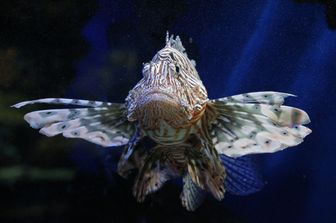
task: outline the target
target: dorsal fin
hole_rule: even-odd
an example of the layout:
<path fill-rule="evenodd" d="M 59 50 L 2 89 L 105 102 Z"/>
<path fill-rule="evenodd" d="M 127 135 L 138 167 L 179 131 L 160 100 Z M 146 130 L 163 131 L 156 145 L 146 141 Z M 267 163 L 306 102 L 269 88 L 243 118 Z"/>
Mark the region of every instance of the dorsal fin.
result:
<path fill-rule="evenodd" d="M 176 36 L 174 39 L 174 35 L 169 35 L 169 33 L 167 30 L 166 35 L 166 47 L 171 47 L 177 50 L 183 54 L 184 54 L 187 58 L 188 56 L 185 49 L 179 36 Z M 191 62 L 194 67 L 196 67 L 196 62 L 194 60 L 190 59 Z"/>
<path fill-rule="evenodd" d="M 182 53 L 186 54 L 185 49 L 183 45 L 179 36 L 176 36 L 174 39 L 174 35 L 170 35 L 169 37 L 169 33 L 167 30 L 166 37 L 166 46 L 167 46 L 171 47 L 181 52 Z"/>

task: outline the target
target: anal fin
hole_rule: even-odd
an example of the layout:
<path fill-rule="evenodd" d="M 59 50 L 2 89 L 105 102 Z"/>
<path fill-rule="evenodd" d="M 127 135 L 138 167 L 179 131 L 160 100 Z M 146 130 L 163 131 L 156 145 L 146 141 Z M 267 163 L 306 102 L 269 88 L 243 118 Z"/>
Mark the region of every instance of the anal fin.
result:
<path fill-rule="evenodd" d="M 223 166 L 222 165 L 218 155 L 215 149 L 211 144 L 203 142 L 202 147 L 200 151 L 190 148 L 189 152 L 187 155 L 187 169 L 188 173 L 195 184 L 201 188 L 205 190 L 210 192 L 217 200 L 222 200 L 224 196 L 225 191 L 224 186 L 224 182 L 226 174 Z"/>
<path fill-rule="evenodd" d="M 191 178 L 190 175 L 187 175 L 183 177 L 183 188 L 182 192 L 180 196 L 182 203 L 183 206 L 189 211 L 193 211 L 197 209 L 202 203 L 205 198 L 206 192 L 196 185 Z"/>

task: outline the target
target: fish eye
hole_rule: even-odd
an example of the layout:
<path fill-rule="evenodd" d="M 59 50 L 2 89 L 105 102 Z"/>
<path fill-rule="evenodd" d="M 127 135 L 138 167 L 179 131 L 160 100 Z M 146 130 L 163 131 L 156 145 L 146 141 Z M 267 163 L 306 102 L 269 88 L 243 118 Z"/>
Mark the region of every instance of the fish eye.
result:
<path fill-rule="evenodd" d="M 176 73 L 179 74 L 180 70 L 179 66 L 176 66 L 175 69 Z"/>
<path fill-rule="evenodd" d="M 170 52 L 169 55 L 173 61 L 174 59 L 175 61 L 175 58 L 172 52 Z"/>

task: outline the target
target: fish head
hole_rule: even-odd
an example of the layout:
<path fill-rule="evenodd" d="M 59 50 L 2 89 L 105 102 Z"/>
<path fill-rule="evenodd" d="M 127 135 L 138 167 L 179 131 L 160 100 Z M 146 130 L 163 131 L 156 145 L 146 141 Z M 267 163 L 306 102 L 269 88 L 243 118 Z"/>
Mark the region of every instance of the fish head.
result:
<path fill-rule="evenodd" d="M 174 126 L 179 126 L 184 125 L 198 117 L 200 112 L 204 110 L 208 98 L 206 90 L 195 68 L 195 62 L 189 59 L 178 36 L 175 40 L 172 36 L 171 38 L 167 40 L 164 48 L 157 52 L 150 62 L 144 63 L 142 71 L 143 77 L 135 87 L 130 92 L 126 100 L 128 111 L 128 117 L 130 121 L 139 120 L 153 127 L 158 125 L 157 120 L 162 119 Z"/>

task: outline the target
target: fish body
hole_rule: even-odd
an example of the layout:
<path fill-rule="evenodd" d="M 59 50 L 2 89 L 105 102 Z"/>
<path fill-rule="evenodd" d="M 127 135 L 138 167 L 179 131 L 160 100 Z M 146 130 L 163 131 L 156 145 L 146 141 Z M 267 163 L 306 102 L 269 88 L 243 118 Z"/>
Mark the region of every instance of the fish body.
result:
<path fill-rule="evenodd" d="M 195 210 L 201 203 L 207 191 L 219 200 L 223 199 L 226 190 L 234 194 L 248 194 L 259 190 L 262 185 L 257 183 L 250 161 L 242 156 L 259 153 L 273 153 L 302 142 L 304 137 L 311 133 L 311 130 L 303 125 L 310 122 L 308 114 L 297 108 L 282 105 L 286 97 L 294 95 L 277 92 L 255 92 L 212 100 L 208 98 L 207 92 L 197 72 L 195 62 L 189 59 L 179 37 L 167 36 L 165 47 L 158 52 L 149 63 L 145 63 L 142 71 L 143 77 L 130 92 L 123 104 L 72 99 L 49 98 L 17 103 L 14 107 L 18 108 L 28 104 L 41 103 L 77 105 L 81 108 L 67 109 L 53 109 L 30 112 L 23 117 L 33 128 L 40 129 L 40 133 L 49 136 L 62 135 L 69 138 L 81 138 L 105 147 L 126 145 L 118 164 L 118 173 L 126 178 L 132 170 L 138 171 L 133 188 L 133 195 L 141 203 L 148 194 L 155 192 L 170 178 L 183 177 L 183 187 L 181 195 L 182 205 L 188 210 Z"/>

